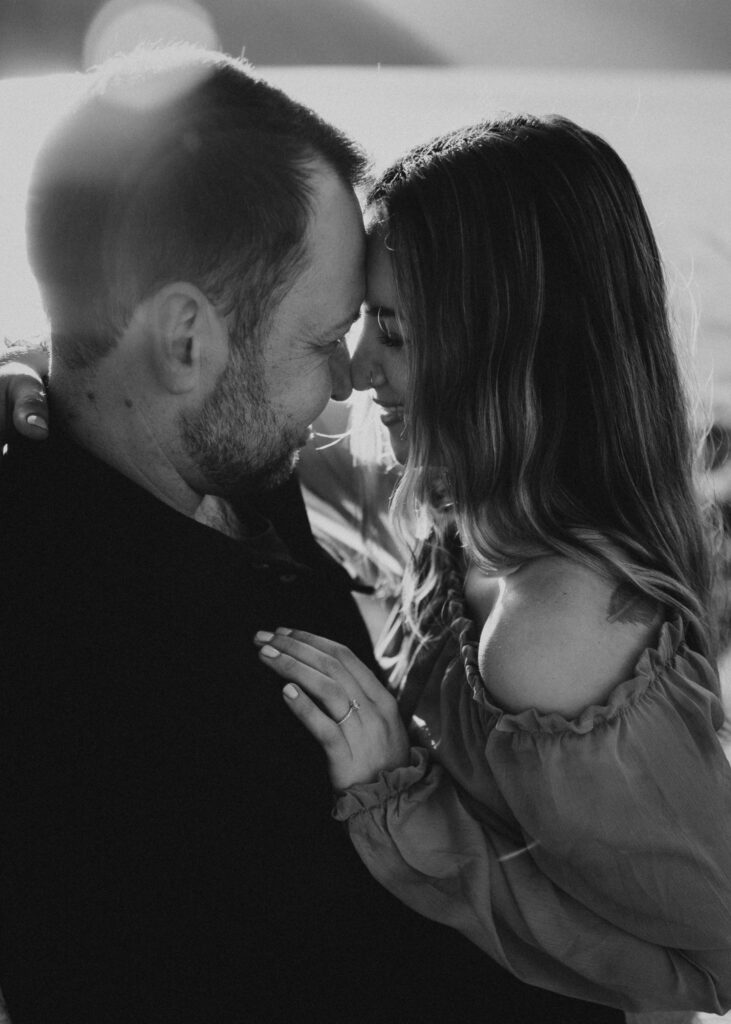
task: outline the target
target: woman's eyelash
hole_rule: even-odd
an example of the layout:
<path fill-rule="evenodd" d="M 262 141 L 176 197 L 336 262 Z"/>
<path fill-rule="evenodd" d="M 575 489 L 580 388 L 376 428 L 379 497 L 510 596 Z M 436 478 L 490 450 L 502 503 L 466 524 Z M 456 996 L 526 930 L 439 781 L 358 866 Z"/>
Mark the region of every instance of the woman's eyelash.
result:
<path fill-rule="evenodd" d="M 383 321 L 383 320 L 380 308 L 376 314 L 377 323 L 382 336 L 383 344 L 387 346 L 392 345 L 397 345 L 401 344 L 401 338 L 396 334 L 389 330 Z"/>

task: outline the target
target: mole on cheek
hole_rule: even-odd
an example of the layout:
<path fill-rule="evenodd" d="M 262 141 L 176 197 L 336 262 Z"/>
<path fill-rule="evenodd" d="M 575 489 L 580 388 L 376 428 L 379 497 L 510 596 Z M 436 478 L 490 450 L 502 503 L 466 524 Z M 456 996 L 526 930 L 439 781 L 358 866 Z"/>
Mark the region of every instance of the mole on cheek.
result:
<path fill-rule="evenodd" d="M 133 402 L 129 398 L 125 398 L 124 401 L 125 406 L 130 409 L 133 408 Z"/>
<path fill-rule="evenodd" d="M 89 401 L 93 403 L 96 401 L 96 397 L 94 392 L 92 391 L 86 391 L 86 396 Z"/>

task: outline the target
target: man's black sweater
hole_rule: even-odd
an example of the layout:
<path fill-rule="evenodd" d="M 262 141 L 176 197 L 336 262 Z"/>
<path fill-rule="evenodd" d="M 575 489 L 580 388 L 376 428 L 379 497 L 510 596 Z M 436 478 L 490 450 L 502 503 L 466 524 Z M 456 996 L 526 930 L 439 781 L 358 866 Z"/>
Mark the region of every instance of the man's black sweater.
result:
<path fill-rule="evenodd" d="M 5 602 L 0 651 L 0 980 L 14 1024 L 262 1024 L 280 1020 L 326 1023 L 529 1020 L 557 998 L 512 981 L 459 935 L 415 916 L 378 887 L 357 859 L 343 831 L 330 817 L 331 797 L 322 753 L 281 699 L 281 681 L 261 668 L 252 640 L 257 629 L 288 625 L 338 638 L 370 661 L 369 641 L 343 577 L 312 540 L 296 484 L 267 502 L 293 550 L 288 560 L 263 522 L 249 520 L 250 539 L 240 543 L 176 512 L 55 432 L 44 444 L 13 443 L 0 472 L 0 561 Z M 557 1000 L 562 1020 L 578 1019 L 573 1000 Z"/>

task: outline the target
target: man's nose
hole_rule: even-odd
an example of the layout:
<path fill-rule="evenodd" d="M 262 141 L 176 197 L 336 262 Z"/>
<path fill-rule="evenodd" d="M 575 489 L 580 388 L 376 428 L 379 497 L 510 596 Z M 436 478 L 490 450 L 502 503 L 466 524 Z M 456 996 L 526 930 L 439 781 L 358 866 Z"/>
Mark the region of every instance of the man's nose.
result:
<path fill-rule="evenodd" d="M 360 391 L 368 390 L 372 385 L 373 371 L 374 367 L 366 328 L 364 328 L 359 338 L 350 361 L 350 373 L 353 389 Z"/>
<path fill-rule="evenodd" d="M 331 376 L 332 384 L 331 397 L 337 401 L 345 401 L 352 392 L 350 368 L 350 356 L 345 341 L 341 340 L 330 359 Z"/>

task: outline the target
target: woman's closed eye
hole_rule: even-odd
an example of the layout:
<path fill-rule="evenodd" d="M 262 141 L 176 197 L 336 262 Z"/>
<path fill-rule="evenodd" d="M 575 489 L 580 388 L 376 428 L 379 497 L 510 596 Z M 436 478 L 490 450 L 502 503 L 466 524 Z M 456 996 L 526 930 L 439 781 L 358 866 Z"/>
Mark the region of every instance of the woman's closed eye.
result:
<path fill-rule="evenodd" d="M 380 307 L 376 313 L 376 317 L 381 336 L 381 343 L 387 347 L 399 347 L 403 344 L 403 340 L 393 327 L 388 324 L 385 317 Z"/>

